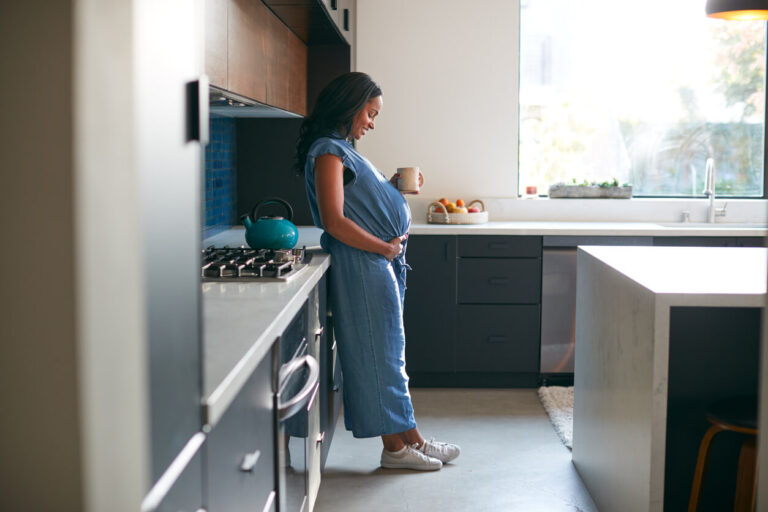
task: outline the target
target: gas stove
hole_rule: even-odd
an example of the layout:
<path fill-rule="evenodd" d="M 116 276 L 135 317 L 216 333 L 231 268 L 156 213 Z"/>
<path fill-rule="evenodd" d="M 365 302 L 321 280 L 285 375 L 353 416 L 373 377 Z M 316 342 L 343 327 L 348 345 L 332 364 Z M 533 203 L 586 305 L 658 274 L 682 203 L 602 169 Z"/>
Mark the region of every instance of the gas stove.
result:
<path fill-rule="evenodd" d="M 215 281 L 220 282 L 239 281 L 286 282 L 292 280 L 308 266 L 305 260 L 306 248 L 281 250 L 253 249 L 244 247 L 232 248 L 227 246 L 218 248 L 212 246 L 202 251 L 201 268 L 201 276 L 204 281 Z"/>

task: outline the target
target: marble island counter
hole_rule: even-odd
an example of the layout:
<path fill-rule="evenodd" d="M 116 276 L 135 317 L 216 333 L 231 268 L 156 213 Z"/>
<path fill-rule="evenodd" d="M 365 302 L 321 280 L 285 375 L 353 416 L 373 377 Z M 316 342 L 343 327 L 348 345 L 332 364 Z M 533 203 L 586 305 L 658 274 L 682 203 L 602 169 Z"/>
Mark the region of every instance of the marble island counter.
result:
<path fill-rule="evenodd" d="M 578 252 L 573 461 L 600 510 L 650 511 L 686 510 L 698 445 L 708 425 L 704 417 L 709 403 L 722 397 L 757 393 L 761 310 L 765 305 L 767 250 L 762 248 L 616 247 L 580 247 Z M 723 452 L 710 480 L 705 483 L 705 510 L 732 509 L 732 478 L 717 478 L 717 471 L 733 472 L 729 453 Z"/>

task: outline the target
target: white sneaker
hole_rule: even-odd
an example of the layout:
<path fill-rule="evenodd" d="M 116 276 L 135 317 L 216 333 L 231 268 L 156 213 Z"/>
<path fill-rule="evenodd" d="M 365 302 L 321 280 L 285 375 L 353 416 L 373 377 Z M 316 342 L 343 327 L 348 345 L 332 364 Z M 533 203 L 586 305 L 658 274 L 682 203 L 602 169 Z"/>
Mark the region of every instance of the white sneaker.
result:
<path fill-rule="evenodd" d="M 443 463 L 449 462 L 455 459 L 460 455 L 461 451 L 460 447 L 454 444 L 435 441 L 436 439 L 432 438 L 426 442 L 418 449 L 423 453 L 429 457 L 435 458 Z"/>
<path fill-rule="evenodd" d="M 381 466 L 385 468 L 400 469 L 425 470 L 425 471 L 438 470 L 442 467 L 442 462 L 439 460 L 426 455 L 414 447 L 407 445 L 404 448 L 396 452 L 392 452 L 385 450 L 382 451 L 381 460 Z"/>

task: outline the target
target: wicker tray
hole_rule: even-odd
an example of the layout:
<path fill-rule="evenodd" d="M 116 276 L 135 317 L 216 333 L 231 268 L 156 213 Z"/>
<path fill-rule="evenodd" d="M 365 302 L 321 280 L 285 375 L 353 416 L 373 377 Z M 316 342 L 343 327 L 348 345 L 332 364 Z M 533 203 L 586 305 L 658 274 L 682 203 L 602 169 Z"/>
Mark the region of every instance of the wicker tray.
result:
<path fill-rule="evenodd" d="M 448 213 L 444 205 L 436 201 L 428 204 L 427 222 L 437 224 L 480 224 L 488 222 L 489 216 L 484 204 L 482 200 L 476 199 L 467 204 L 467 207 L 479 202 L 482 211 L 471 213 Z"/>

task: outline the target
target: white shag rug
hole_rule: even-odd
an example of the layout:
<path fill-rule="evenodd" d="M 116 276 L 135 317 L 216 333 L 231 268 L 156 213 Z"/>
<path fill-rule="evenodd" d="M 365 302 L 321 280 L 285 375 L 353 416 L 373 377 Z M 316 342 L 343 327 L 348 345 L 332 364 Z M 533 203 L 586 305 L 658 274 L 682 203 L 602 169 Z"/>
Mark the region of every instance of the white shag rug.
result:
<path fill-rule="evenodd" d="M 572 450 L 573 424 L 574 390 L 573 386 L 568 387 L 558 386 L 548 386 L 538 388 L 538 394 L 542 404 L 556 432 L 565 446 Z"/>

